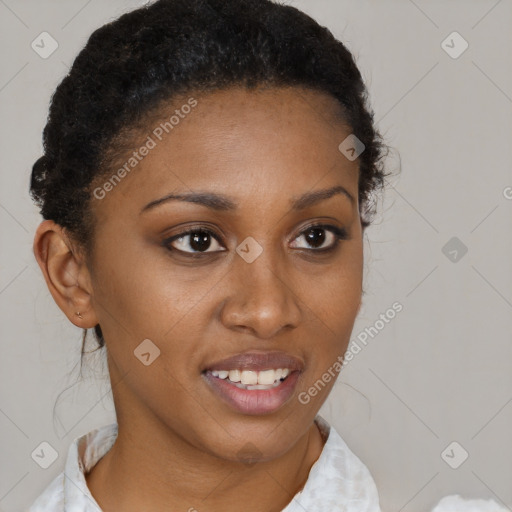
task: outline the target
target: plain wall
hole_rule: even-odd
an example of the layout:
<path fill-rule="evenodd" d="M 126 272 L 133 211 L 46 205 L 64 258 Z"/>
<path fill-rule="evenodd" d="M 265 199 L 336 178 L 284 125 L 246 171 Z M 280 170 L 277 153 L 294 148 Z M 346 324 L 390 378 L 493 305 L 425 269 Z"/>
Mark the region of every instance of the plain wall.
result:
<path fill-rule="evenodd" d="M 443 495 L 459 493 L 466 497 L 493 498 L 512 507 L 512 187 L 512 50 L 512 2 L 489 0 L 318 0 L 286 2 L 307 12 L 344 42 L 354 54 L 368 86 L 377 124 L 392 149 L 388 170 L 398 172 L 381 199 L 377 219 L 365 236 L 365 296 L 351 339 L 362 348 L 343 371 L 321 411 L 370 470 L 378 486 L 383 511 L 428 511 Z M 82 331 L 70 324 L 53 301 L 31 251 L 34 232 L 41 219 L 27 192 L 31 167 L 42 151 L 41 139 L 51 94 L 94 29 L 144 2 L 132 0 L 96 1 L 6 0 L 0 3 L 0 33 L 3 62 L 0 72 L 0 164 L 0 258 L 1 358 L 0 429 L 1 433 L 0 511 L 23 511 L 62 469 L 72 439 L 115 419 L 109 386 L 100 359 L 85 360 L 94 371 L 82 385 L 76 385 Z M 31 42 L 45 30 L 57 40 L 60 47 L 46 60 L 31 49 Z M 44 440 L 56 449 L 60 457 L 47 469 L 39 468 L 30 454 Z M 459 58 L 451 58 L 440 44 L 455 30 L 470 44 Z M 359 341 L 395 301 L 404 309 L 363 343 Z M 453 456 L 460 457 L 461 447 L 470 455 L 461 466 L 453 470 L 440 455 L 454 441 L 458 443 Z M 455 236 L 460 248 L 446 244 Z M 56 424 L 52 412 L 58 397 Z M 461 258 L 462 243 L 468 250 Z"/>

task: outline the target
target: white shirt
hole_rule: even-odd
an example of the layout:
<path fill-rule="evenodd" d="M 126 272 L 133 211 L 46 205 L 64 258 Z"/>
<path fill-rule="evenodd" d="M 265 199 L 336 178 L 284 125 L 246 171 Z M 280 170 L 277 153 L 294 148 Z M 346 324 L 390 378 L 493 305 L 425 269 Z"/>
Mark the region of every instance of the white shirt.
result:
<path fill-rule="evenodd" d="M 315 420 L 325 441 L 321 454 L 311 468 L 306 482 L 302 490 L 297 493 L 282 512 L 361 512 L 381 512 L 376 485 L 368 469 L 363 463 L 349 448 L 337 432 L 318 414 Z M 49 485 L 30 507 L 29 512 L 102 512 L 87 486 L 84 475 L 110 450 L 117 436 L 118 430 L 117 422 L 96 429 L 74 440 L 69 449 L 64 470 Z"/>

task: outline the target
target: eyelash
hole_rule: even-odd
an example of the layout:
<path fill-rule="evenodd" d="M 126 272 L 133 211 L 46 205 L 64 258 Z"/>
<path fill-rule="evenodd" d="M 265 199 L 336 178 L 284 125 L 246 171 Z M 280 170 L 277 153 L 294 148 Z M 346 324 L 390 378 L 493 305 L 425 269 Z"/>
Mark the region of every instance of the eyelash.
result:
<path fill-rule="evenodd" d="M 170 251 L 183 254 L 187 257 L 194 258 L 202 257 L 209 254 L 214 254 L 225 251 L 219 251 L 203 252 L 199 251 L 193 252 L 182 251 L 171 246 L 171 243 L 176 240 L 190 235 L 200 233 L 210 235 L 221 245 L 222 245 L 221 241 L 217 234 L 211 230 L 205 227 L 198 226 L 173 236 L 164 240 L 161 244 Z M 327 224 L 318 223 L 310 225 L 303 230 L 299 234 L 294 240 L 300 237 L 314 229 L 323 229 L 334 234 L 335 238 L 334 242 L 330 247 L 322 249 L 300 249 L 317 253 L 325 254 L 336 250 L 341 240 L 346 240 L 349 238 L 346 229 Z"/>

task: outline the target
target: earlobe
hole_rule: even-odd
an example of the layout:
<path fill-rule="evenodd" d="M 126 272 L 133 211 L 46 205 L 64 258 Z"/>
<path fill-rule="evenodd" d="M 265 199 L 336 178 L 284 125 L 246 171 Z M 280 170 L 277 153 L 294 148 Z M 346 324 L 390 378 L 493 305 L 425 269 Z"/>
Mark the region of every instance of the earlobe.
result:
<path fill-rule="evenodd" d="M 88 270 L 82 257 L 73 245 L 61 226 L 50 220 L 45 220 L 38 227 L 34 238 L 33 251 L 36 259 L 42 272 L 49 290 L 56 303 L 74 325 L 84 328 L 94 327 L 98 322 L 97 318 L 91 303 L 91 288 Z"/>

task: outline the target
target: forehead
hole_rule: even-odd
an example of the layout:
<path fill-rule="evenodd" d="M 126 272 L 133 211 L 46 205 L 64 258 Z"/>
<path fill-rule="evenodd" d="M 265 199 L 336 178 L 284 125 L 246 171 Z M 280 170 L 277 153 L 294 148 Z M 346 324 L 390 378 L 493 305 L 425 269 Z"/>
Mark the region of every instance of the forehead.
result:
<path fill-rule="evenodd" d="M 339 144 L 351 133 L 350 127 L 343 123 L 341 107 L 335 99 L 323 93 L 299 88 L 262 89 L 252 90 L 234 88 L 213 92 L 187 95 L 161 107 L 145 121 L 145 125 L 132 140 L 131 147 L 112 169 L 113 173 L 124 164 L 125 169 L 130 169 L 98 205 L 98 209 L 126 208 L 126 199 L 130 198 L 130 207 L 142 207 L 147 203 L 167 193 L 202 189 L 237 197 L 239 202 L 261 200 L 262 196 L 274 201 L 290 199 L 312 189 L 317 182 L 320 188 L 340 184 L 350 187 L 357 195 L 358 163 L 345 158 L 338 149 Z M 131 169 L 127 162 L 135 159 L 132 154 L 145 146 L 152 147 Z M 195 104 L 194 108 L 183 107 Z"/>
<path fill-rule="evenodd" d="M 234 118 L 238 121 L 256 117 L 262 119 L 272 119 L 284 121 L 286 117 L 293 117 L 295 112 L 299 112 L 331 124 L 342 119 L 342 108 L 339 102 L 332 96 L 321 91 L 297 86 L 278 87 L 266 86 L 260 86 L 253 88 L 248 88 L 240 86 L 217 90 L 206 93 L 200 93 L 195 96 L 204 108 L 195 110 L 199 119 L 204 118 L 221 113 L 226 119 L 230 117 Z M 180 101 L 174 103 L 179 104 L 188 97 L 182 96 Z"/>

